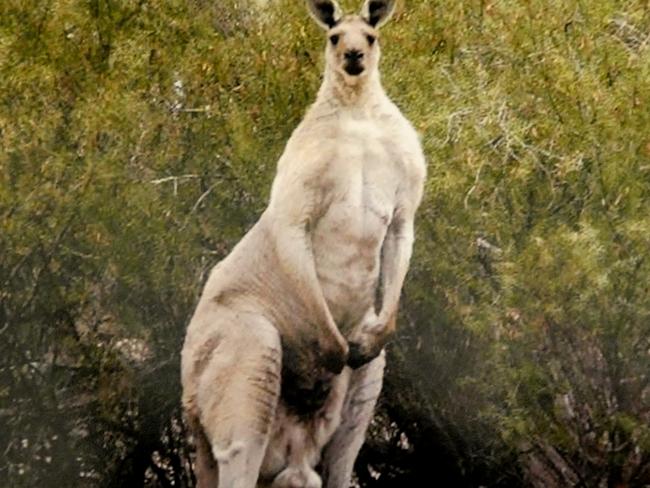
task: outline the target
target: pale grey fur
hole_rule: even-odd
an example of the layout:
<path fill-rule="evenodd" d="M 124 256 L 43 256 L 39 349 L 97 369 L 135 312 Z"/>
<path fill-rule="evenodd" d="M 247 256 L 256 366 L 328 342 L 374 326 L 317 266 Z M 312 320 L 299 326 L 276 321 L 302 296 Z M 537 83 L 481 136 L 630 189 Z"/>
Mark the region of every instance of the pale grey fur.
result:
<path fill-rule="evenodd" d="M 378 65 L 380 55 L 377 29 L 390 17 L 395 2 L 365 2 L 360 15 L 343 16 L 335 0 L 307 0 L 309 11 L 328 32 L 324 80 L 316 100 L 292 135 L 279 161 L 269 205 L 255 226 L 212 271 L 188 328 L 182 355 L 183 405 L 197 445 L 196 476 L 201 487 L 242 488 L 269 486 L 276 488 L 321 488 L 344 488 L 349 485 L 353 464 L 365 435 L 381 386 L 385 361 L 382 349 L 394 330 L 400 292 L 412 253 L 414 216 L 421 199 L 426 168 L 416 131 L 386 95 L 380 83 Z M 305 392 L 324 382 L 332 386 L 321 407 L 306 416 L 298 414 L 281 394 L 282 371 L 290 371 Z M 323 480 L 314 469 L 320 462 Z M 356 370 L 344 364 L 358 365 L 370 361 Z"/>

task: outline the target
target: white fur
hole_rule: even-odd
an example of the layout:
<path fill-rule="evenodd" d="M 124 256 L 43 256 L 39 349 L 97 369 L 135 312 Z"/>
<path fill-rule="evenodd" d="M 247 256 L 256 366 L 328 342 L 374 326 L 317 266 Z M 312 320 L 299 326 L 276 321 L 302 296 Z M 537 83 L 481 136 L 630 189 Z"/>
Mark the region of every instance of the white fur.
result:
<path fill-rule="evenodd" d="M 190 425 L 197 436 L 197 478 L 201 487 L 216 483 L 217 473 L 213 452 L 217 454 L 220 487 L 253 488 L 259 475 L 258 486 L 319 488 L 321 481 L 314 469 L 321 459 L 326 488 L 346 488 L 380 389 L 384 362 L 382 348 L 393 331 L 399 296 L 411 254 L 414 216 L 422 195 L 425 172 L 424 159 L 415 130 L 385 94 L 378 75 L 379 42 L 370 43 L 367 37 L 379 34 L 359 16 L 345 16 L 327 34 L 340 36 L 335 46 L 328 40 L 325 76 L 316 100 L 292 135 L 280 159 L 268 207 L 259 220 L 228 256 L 214 268 L 189 326 L 182 354 L 183 401 Z M 331 390 L 323 406 L 306 417 L 298 415 L 280 395 L 282 371 L 290 371 L 306 391 L 321 381 L 331 382 Z M 348 341 L 355 344 L 354 351 L 371 362 L 359 370 L 343 369 L 348 353 Z M 346 70 L 346 51 L 362 50 L 362 73 L 351 76 Z M 377 294 L 381 307 L 376 311 Z"/>

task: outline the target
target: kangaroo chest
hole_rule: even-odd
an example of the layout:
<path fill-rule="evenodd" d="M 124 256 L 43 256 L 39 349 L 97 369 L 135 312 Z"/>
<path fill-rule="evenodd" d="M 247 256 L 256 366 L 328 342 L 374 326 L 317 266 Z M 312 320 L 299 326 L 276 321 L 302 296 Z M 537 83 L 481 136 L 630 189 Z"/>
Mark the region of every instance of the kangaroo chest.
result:
<path fill-rule="evenodd" d="M 402 170 L 397 145 L 384 128 L 371 122 L 361 121 L 344 121 L 341 125 L 334 157 L 324 177 L 331 182 L 330 198 L 321 218 L 317 223 L 313 237 L 313 244 L 316 267 L 323 291 L 333 316 L 342 332 L 354 326 L 373 304 L 380 273 L 381 248 L 397 205 L 397 189 Z"/>

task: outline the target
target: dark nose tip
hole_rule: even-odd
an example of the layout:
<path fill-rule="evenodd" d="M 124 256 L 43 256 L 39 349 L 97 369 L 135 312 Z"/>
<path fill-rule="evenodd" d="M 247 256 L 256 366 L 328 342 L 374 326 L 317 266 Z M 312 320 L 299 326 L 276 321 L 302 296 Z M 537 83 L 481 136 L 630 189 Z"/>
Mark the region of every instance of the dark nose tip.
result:
<path fill-rule="evenodd" d="M 349 50 L 345 52 L 344 56 L 346 60 L 351 61 L 357 61 L 363 58 L 363 54 L 361 51 L 355 50 Z"/>

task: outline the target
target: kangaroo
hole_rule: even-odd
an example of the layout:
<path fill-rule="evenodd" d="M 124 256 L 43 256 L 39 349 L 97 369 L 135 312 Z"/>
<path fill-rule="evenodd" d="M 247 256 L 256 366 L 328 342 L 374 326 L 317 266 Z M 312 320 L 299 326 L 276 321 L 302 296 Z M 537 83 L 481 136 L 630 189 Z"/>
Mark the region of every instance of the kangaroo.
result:
<path fill-rule="evenodd" d="M 381 389 L 385 359 L 383 348 L 393 333 L 400 294 L 412 252 L 415 212 L 421 200 L 426 173 L 425 161 L 416 131 L 382 89 L 378 68 L 380 53 L 378 29 L 392 16 L 395 0 L 366 0 L 359 14 L 343 15 L 336 0 L 306 0 L 309 13 L 326 32 L 325 73 L 317 98 L 290 138 L 279 161 L 268 205 L 256 224 L 211 272 L 187 331 L 181 365 L 184 410 L 196 444 L 196 476 L 200 487 L 348 488 L 352 471 Z"/>

